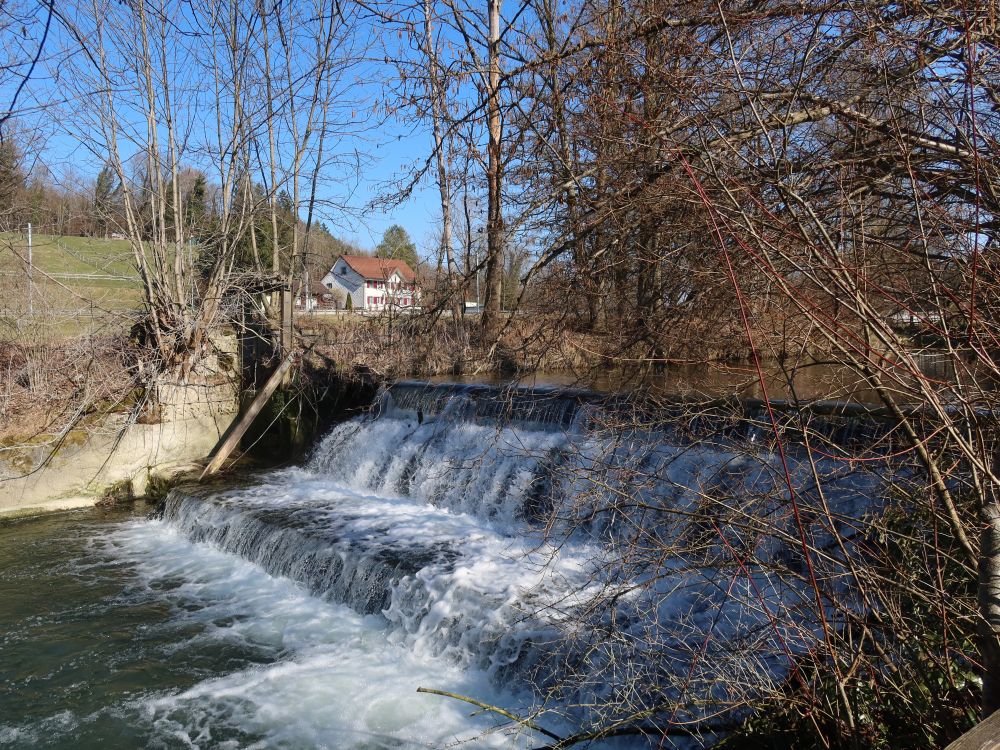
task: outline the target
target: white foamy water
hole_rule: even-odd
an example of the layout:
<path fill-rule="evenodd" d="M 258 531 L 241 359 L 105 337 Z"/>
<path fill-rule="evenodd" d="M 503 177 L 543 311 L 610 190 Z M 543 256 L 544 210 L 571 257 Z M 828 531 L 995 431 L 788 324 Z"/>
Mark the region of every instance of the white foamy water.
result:
<path fill-rule="evenodd" d="M 483 672 L 422 654 L 392 639 L 384 618 L 360 615 L 345 606 L 310 596 L 295 581 L 266 574 L 260 567 L 238 557 L 187 540 L 179 531 L 159 521 L 145 521 L 128 524 L 107 537 L 107 551 L 136 570 L 142 585 L 173 604 L 171 617 L 198 627 L 191 640 L 177 643 L 175 649 L 190 648 L 198 640 L 236 643 L 272 653 L 277 661 L 206 680 L 178 694 L 153 695 L 131 707 L 152 731 L 153 742 L 196 748 L 356 748 L 443 747 L 458 743 L 474 747 L 523 747 L 531 744 L 530 738 L 517 732 L 495 730 L 496 721 L 486 715 L 471 717 L 471 707 L 458 701 L 415 693 L 418 686 L 444 689 L 508 706 L 524 701 L 514 693 L 500 693 Z"/>
<path fill-rule="evenodd" d="M 671 432 L 591 430 L 575 396 L 503 399 L 482 389 L 434 394 L 409 386 L 383 395 L 381 415 L 341 424 L 324 439 L 306 467 L 265 474 L 252 485 L 216 492 L 174 491 L 164 506 L 164 520 L 128 524 L 106 537 L 103 550 L 139 576 L 135 595 L 170 603 L 168 657 L 209 650 L 218 656 L 196 682 L 106 710 L 123 712 L 161 747 L 245 748 L 535 747 L 546 739 L 455 700 L 415 694 L 418 685 L 447 690 L 522 713 L 544 704 L 565 716 L 543 715 L 539 723 L 562 735 L 617 719 L 603 707 L 636 706 L 633 685 L 648 685 L 673 719 L 694 724 L 721 707 L 780 686 L 794 653 L 806 652 L 817 637 L 816 619 L 791 534 L 788 489 L 776 458 L 765 449 L 745 453 L 729 441 L 694 443 Z M 876 494 L 871 480 L 844 467 L 791 459 L 789 473 L 797 498 L 808 510 L 810 540 L 823 547 L 833 524 L 845 530 Z M 824 572 L 836 592 L 850 584 L 833 553 Z M 68 726 L 94 717 L 60 716 L 49 720 Z M 227 648 L 242 656 L 225 668 Z"/>
<path fill-rule="evenodd" d="M 336 427 L 321 443 L 309 468 L 346 486 L 387 495 L 402 495 L 437 506 L 477 516 L 509 530 L 523 517 L 525 499 L 536 485 L 539 472 L 558 450 L 567 444 L 567 434 L 562 430 L 528 430 L 441 419 L 420 424 L 414 419 L 383 417 L 373 421 L 352 421 Z"/>
<path fill-rule="evenodd" d="M 295 470 L 267 476 L 259 485 L 203 498 L 177 493 L 168 500 L 164 515 L 171 525 L 189 537 L 250 559 L 272 573 L 291 577 L 319 597 L 348 604 L 355 611 L 381 615 L 388 621 L 393 641 L 418 654 L 484 670 L 496 681 L 533 669 L 544 655 L 537 644 L 557 642 L 568 615 L 591 599 L 602 586 L 594 568 L 603 555 L 600 547 L 583 541 L 555 546 L 539 534 L 508 535 L 474 516 L 404 498 L 384 497 L 354 490 L 308 472 Z"/>

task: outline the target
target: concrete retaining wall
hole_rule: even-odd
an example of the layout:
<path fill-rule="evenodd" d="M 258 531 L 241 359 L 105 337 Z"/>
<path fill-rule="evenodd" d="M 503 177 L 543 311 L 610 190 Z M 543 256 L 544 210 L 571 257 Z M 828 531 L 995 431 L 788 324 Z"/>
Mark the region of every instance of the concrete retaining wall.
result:
<path fill-rule="evenodd" d="M 229 383 L 210 386 L 170 384 L 160 388 L 160 399 L 166 398 L 160 422 L 127 424 L 125 415 L 112 415 L 97 425 L 71 432 L 55 452 L 51 441 L 16 446 L 0 450 L 0 515 L 22 515 L 94 505 L 110 486 L 129 481 L 136 496 L 144 492 L 151 477 L 167 478 L 196 468 L 217 442 L 236 414 L 235 389 Z"/>

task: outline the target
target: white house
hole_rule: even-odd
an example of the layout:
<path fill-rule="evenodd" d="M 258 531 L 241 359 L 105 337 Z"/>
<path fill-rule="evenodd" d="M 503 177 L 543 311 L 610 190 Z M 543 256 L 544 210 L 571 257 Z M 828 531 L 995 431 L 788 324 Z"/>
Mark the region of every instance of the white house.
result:
<path fill-rule="evenodd" d="M 328 289 L 341 288 L 351 299 L 353 310 L 379 311 L 391 308 L 413 308 L 419 305 L 420 293 L 413 270 L 404 262 L 399 260 L 342 255 L 323 278 L 321 283 Z"/>

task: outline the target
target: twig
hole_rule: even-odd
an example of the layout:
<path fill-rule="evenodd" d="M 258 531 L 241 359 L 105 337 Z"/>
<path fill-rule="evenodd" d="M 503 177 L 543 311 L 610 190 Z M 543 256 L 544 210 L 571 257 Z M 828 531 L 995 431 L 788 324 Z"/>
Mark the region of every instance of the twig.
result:
<path fill-rule="evenodd" d="M 502 708 L 488 704 L 473 698 L 447 691 L 430 688 L 418 687 L 416 692 L 431 694 L 448 697 L 468 703 L 497 714 L 546 736 L 560 744 L 564 741 L 560 736 L 536 724 L 533 720 L 520 717 Z"/>

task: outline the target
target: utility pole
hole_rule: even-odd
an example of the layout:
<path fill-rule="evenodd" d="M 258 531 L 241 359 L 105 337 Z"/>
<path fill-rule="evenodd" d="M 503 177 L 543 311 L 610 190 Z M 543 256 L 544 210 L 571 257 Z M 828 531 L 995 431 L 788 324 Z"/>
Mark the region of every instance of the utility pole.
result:
<path fill-rule="evenodd" d="M 29 316 L 33 316 L 33 272 L 32 241 L 32 225 L 28 222 L 27 229 L 27 266 L 28 288 L 27 292 L 28 298 L 28 310 Z"/>

